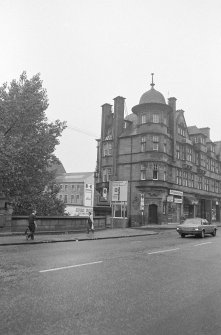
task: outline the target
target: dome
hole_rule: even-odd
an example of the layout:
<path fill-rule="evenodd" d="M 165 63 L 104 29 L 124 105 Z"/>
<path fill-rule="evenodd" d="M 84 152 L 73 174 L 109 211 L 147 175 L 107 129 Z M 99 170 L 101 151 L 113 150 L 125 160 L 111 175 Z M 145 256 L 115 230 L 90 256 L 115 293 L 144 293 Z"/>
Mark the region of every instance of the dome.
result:
<path fill-rule="evenodd" d="M 166 102 L 164 96 L 158 91 L 153 88 L 153 85 L 152 88 L 148 91 L 143 94 L 140 99 L 139 104 L 152 103 L 157 103 L 166 104 Z"/>

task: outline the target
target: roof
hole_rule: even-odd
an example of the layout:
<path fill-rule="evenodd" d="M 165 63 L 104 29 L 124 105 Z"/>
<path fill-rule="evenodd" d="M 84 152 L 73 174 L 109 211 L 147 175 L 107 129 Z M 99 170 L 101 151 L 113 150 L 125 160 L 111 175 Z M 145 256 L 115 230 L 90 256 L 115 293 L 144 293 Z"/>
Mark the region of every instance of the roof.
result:
<path fill-rule="evenodd" d="M 84 182 L 85 180 L 86 179 L 92 176 L 93 178 L 94 172 L 76 172 L 74 173 L 64 173 L 57 175 L 56 180 L 58 182 L 67 183 L 80 182 Z"/>
<path fill-rule="evenodd" d="M 163 94 L 156 90 L 152 87 L 152 88 L 143 94 L 140 99 L 139 104 L 150 103 L 157 103 L 166 104 L 165 98 L 164 98 Z"/>
<path fill-rule="evenodd" d="M 201 134 L 205 136 L 206 136 L 204 132 L 200 129 L 195 126 L 191 126 L 187 127 L 188 129 L 189 135 L 194 135 Z"/>

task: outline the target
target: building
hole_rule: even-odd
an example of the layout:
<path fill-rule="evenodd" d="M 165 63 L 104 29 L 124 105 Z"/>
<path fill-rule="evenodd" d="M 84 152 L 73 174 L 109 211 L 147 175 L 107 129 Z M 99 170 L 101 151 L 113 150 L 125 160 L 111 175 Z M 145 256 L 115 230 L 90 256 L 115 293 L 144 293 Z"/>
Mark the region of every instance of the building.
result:
<path fill-rule="evenodd" d="M 220 222 L 221 180 L 221 142 L 212 142 L 210 138 L 210 129 L 193 126 L 187 126 L 183 110 L 176 110 L 176 98 L 170 97 L 167 104 L 164 96 L 154 88 L 153 75 L 152 77 L 151 88 L 141 96 L 139 103 L 132 108 L 132 113 L 125 117 L 124 113 L 125 105 L 125 98 L 119 96 L 114 99 L 114 107 L 112 112 L 112 105 L 106 104 L 102 105 L 101 137 L 97 142 L 97 165 L 95 174 L 96 180 L 95 184 L 96 192 L 94 209 L 97 215 L 106 213 L 110 216 L 110 207 L 114 218 L 125 216 L 128 220 L 127 224 L 133 226 L 144 224 L 159 223 L 175 223 L 180 221 L 182 217 L 201 217 Z M 112 197 L 116 189 L 116 181 L 128 181 L 127 200 L 123 204 Z"/>
<path fill-rule="evenodd" d="M 93 212 L 94 184 L 94 172 L 80 172 L 78 173 L 63 173 L 56 176 L 56 183 L 60 185 L 60 190 L 58 196 L 61 200 L 63 200 L 66 205 L 66 211 L 69 215 L 76 216 L 83 216 L 88 215 L 89 211 Z"/>

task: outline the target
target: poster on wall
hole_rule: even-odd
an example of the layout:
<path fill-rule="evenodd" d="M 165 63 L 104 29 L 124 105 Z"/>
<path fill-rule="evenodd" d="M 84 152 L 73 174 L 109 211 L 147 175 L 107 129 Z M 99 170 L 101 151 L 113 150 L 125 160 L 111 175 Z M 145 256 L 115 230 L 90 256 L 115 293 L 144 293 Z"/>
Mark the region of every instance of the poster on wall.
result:
<path fill-rule="evenodd" d="M 111 201 L 114 202 L 127 202 L 128 185 L 128 181 L 112 181 L 111 184 Z"/>

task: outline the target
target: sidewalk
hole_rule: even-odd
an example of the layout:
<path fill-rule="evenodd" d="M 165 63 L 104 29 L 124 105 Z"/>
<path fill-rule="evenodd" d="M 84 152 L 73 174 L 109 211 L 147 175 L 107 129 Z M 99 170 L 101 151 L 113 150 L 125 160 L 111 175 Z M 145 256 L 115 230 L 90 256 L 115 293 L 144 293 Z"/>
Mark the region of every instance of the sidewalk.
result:
<path fill-rule="evenodd" d="M 120 229 L 120 228 L 116 229 L 106 228 L 108 229 L 95 231 L 93 240 L 91 233 L 89 235 L 85 232 L 68 233 L 64 233 L 60 232 L 51 234 L 49 233 L 45 234 L 41 233 L 36 233 L 34 241 L 30 240 L 27 241 L 24 233 L 0 233 L 0 246 L 14 245 L 31 244 L 49 243 L 64 242 L 74 242 L 85 241 L 92 240 L 90 241 L 105 239 L 122 238 L 139 236 L 156 235 L 158 232 L 147 229 L 143 229 L 129 228 Z"/>

